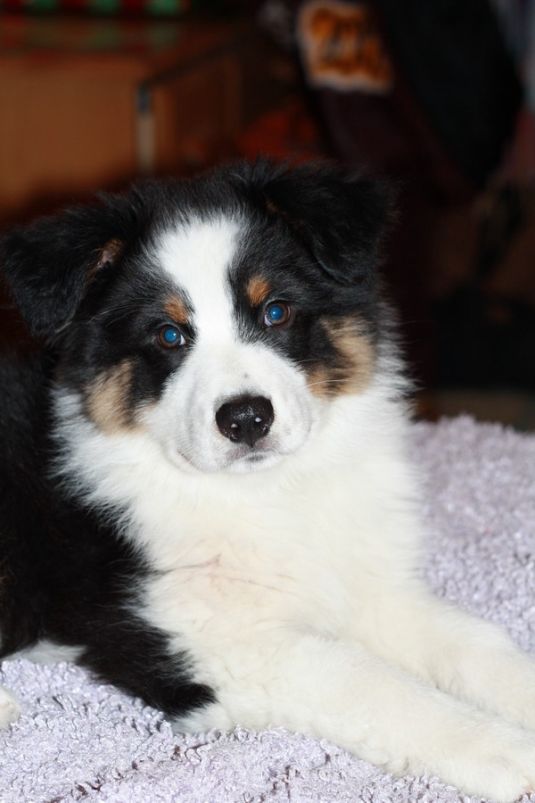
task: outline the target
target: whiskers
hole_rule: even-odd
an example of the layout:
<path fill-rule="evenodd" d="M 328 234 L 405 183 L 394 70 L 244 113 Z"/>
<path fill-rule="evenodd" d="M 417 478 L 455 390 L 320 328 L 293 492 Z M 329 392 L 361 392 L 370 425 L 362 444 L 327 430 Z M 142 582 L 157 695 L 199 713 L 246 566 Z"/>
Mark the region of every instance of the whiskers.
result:
<path fill-rule="evenodd" d="M 347 385 L 349 379 L 345 378 L 336 378 L 333 377 L 322 380 L 320 380 L 313 382 L 307 383 L 309 388 L 323 386 L 331 387 L 337 385 Z"/>

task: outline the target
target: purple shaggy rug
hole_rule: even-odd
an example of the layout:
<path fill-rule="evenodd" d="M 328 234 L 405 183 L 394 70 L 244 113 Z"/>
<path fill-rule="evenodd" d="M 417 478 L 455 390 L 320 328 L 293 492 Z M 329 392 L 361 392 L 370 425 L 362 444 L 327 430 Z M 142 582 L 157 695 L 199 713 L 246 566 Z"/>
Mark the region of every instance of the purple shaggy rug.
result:
<path fill-rule="evenodd" d="M 255 803 L 278 801 L 321 803 L 444 801 L 470 803 L 474 800 L 430 777 L 395 779 L 332 744 L 276 729 L 258 734 L 240 729 L 228 734 L 215 733 L 175 736 L 161 714 L 109 686 L 96 683 L 81 669 L 69 664 L 38 666 L 22 660 L 5 661 L 0 668 L 0 683 L 13 690 L 23 705 L 23 716 L 10 730 L 0 733 L 0 803 L 57 803 L 75 800 L 121 803 L 183 802 L 190 803 Z M 520 646 L 535 653 L 535 436 L 523 436 L 495 425 L 481 425 L 465 417 L 436 424 L 414 425 L 414 456 L 423 468 L 427 484 L 425 513 L 429 526 L 428 577 L 436 592 L 476 613 L 505 625 Z"/>

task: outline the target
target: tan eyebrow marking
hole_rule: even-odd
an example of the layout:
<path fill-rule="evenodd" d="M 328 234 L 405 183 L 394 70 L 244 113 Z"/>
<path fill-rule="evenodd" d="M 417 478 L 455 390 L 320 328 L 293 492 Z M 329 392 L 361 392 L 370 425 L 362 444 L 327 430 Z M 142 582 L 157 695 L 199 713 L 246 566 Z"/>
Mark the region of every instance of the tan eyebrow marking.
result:
<path fill-rule="evenodd" d="M 173 295 L 168 298 L 164 306 L 164 310 L 169 317 L 178 324 L 184 325 L 188 323 L 189 314 L 185 304 L 182 299 L 178 296 Z"/>
<path fill-rule="evenodd" d="M 260 276 L 253 276 L 249 281 L 246 288 L 246 293 L 250 302 L 253 307 L 259 306 L 267 297 L 271 291 L 271 285 L 266 279 Z"/>

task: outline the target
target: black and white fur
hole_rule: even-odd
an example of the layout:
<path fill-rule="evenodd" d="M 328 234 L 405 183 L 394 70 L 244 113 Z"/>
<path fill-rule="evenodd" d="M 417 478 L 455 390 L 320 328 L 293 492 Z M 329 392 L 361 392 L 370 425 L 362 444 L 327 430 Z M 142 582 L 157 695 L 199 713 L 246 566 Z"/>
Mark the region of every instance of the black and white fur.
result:
<path fill-rule="evenodd" d="M 0 490 L 0 654 L 67 654 L 106 679 L 166 711 L 179 729 L 283 726 L 328 738 L 395 773 L 431 771 L 468 792 L 507 801 L 535 787 L 535 663 L 499 631 L 432 596 L 421 576 L 422 529 L 418 517 L 419 483 L 405 455 L 408 424 L 401 367 L 376 273 L 379 243 L 389 211 L 383 187 L 329 168 L 279 168 L 263 163 L 225 168 L 190 182 L 151 183 L 10 233 L 1 244 L 2 271 L 29 327 L 45 344 L 33 357 L 4 356 L 0 363 Z M 15 719 L 18 707 L 7 691 L 0 690 L 0 726 Z M 289 315 L 283 326 L 266 318 L 273 303 Z M 181 335 L 172 348 L 161 337 L 169 325 Z M 237 412 L 232 424 L 220 424 L 223 405 Z M 233 437 L 242 424 L 249 434 Z"/>

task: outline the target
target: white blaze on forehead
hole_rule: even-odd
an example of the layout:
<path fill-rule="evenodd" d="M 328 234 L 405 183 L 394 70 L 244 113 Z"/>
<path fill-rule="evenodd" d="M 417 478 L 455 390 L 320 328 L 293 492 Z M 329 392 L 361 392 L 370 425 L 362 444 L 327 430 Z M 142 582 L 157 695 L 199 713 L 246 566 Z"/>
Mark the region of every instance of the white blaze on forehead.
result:
<path fill-rule="evenodd" d="M 220 335 L 232 332 L 234 315 L 228 276 L 228 271 L 236 252 L 238 244 L 238 234 L 243 227 L 237 219 L 222 217 L 206 221 L 194 220 L 184 224 L 178 224 L 176 229 L 168 231 L 161 235 L 158 255 L 160 263 L 167 274 L 171 276 L 177 286 L 186 292 L 193 306 L 195 327 L 201 335 L 217 327 Z"/>

